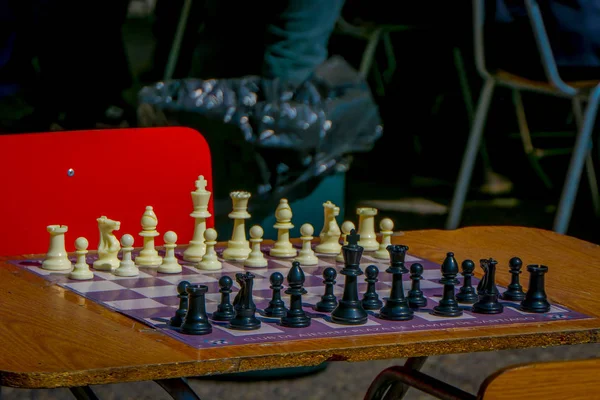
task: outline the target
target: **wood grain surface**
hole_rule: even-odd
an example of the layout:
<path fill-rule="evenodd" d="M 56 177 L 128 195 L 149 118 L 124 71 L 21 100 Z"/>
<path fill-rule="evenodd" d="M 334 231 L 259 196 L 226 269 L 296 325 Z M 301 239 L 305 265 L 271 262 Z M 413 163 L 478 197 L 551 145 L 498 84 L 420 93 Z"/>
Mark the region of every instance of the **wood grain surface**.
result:
<path fill-rule="evenodd" d="M 357 361 L 524 348 L 598 342 L 600 331 L 600 322 L 597 302 L 600 297 L 600 246 L 544 230 L 514 227 L 473 227 L 450 231 L 427 230 L 406 232 L 393 238 L 394 242 L 408 245 L 412 254 L 441 263 L 447 251 L 454 251 L 457 260 L 494 257 L 504 266 L 512 256 L 520 256 L 525 264 L 544 264 L 550 268 L 546 278 L 546 289 L 550 300 L 594 317 L 586 320 L 561 320 L 537 324 L 522 324 L 444 329 L 432 331 L 382 334 L 356 337 L 324 338 L 266 344 L 203 349 L 195 349 L 135 321 L 52 284 L 42 278 L 7 263 L 5 258 L 0 260 L 0 385 L 27 388 L 67 387 L 187 376 L 204 375 L 319 364 L 325 361 Z M 507 268 L 498 268 L 498 283 L 505 286 L 509 280 Z M 522 284 L 526 287 L 528 274 L 523 274 Z"/>
<path fill-rule="evenodd" d="M 478 398 L 485 400 L 510 400 L 527 399 L 562 400 L 566 399 L 573 400 L 590 400 L 600 398 L 600 359 L 596 359 L 538 363 L 533 363 L 505 368 L 490 376 L 482 385 L 479 392 Z"/>

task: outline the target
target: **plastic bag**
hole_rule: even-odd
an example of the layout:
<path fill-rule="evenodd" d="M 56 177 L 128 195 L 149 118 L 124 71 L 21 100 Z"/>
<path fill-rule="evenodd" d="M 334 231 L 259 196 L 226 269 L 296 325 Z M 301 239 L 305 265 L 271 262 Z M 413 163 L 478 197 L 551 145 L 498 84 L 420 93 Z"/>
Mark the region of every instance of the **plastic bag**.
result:
<path fill-rule="evenodd" d="M 140 123 L 145 126 L 169 124 L 195 128 L 207 138 L 215 163 L 224 158 L 220 168 L 232 168 L 227 165 L 239 157 L 255 162 L 256 173 L 259 177 L 256 187 L 246 188 L 264 197 L 290 195 L 290 191 L 308 181 L 314 181 L 336 169 L 348 167 L 348 154 L 370 151 L 382 133 L 381 118 L 367 83 L 355 70 L 340 57 L 331 57 L 316 70 L 314 76 L 299 87 L 289 87 L 277 80 L 268 80 L 255 76 L 232 79 L 212 80 L 186 79 L 155 83 L 142 89 L 138 96 L 141 109 L 153 110 L 150 118 L 140 115 Z M 248 185 L 249 170 L 244 168 L 245 177 L 238 178 Z M 240 186 L 232 176 L 233 171 L 227 176 L 231 184 Z M 237 128 L 232 131 L 228 126 Z M 232 150 L 237 145 L 239 150 Z"/>

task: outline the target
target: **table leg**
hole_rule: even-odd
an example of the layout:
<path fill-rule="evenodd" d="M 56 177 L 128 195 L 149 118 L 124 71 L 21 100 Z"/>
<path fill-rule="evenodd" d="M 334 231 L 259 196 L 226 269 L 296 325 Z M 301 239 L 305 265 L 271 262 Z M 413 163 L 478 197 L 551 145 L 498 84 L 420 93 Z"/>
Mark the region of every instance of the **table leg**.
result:
<path fill-rule="evenodd" d="M 168 392 L 171 397 L 175 400 L 201 400 L 198 396 L 190 386 L 185 378 L 175 378 L 173 379 L 167 379 L 155 380 L 155 382 L 161 386 L 164 390 Z"/>
<path fill-rule="evenodd" d="M 70 388 L 71 393 L 72 393 L 77 400 L 99 400 L 99 399 L 95 394 L 92 389 L 88 386 L 84 386 L 82 387 L 74 387 Z"/>

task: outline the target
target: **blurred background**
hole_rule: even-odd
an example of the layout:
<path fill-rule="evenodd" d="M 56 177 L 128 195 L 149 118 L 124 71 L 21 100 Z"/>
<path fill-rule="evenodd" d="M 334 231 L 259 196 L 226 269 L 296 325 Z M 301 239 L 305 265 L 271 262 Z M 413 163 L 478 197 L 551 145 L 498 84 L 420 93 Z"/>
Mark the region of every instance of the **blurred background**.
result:
<path fill-rule="evenodd" d="M 394 2 L 382 0 L 267 1 L 261 2 L 142 0 L 93 2 L 0 0 L 0 134 L 50 131 L 174 125 L 190 126 L 203 134 L 211 145 L 217 230 L 226 238 L 230 223 L 225 215 L 232 209 L 228 192 L 244 188 L 253 192 L 252 213 L 266 227 L 272 225 L 275 205 L 283 195 L 290 199 L 297 227 L 306 222 L 321 225 L 323 201 L 331 200 L 341 208 L 341 219 L 356 219 L 355 208 L 370 204 L 395 221 L 395 230 L 440 229 L 479 225 L 514 225 L 552 229 L 577 135 L 577 113 L 568 94 L 539 90 L 516 92 L 500 84 L 494 91 L 486 121 L 484 139 L 476 157 L 459 221 L 449 222 L 449 212 L 484 80 L 475 63 L 473 4 L 469 1 Z M 512 73 L 504 80 L 544 88 L 549 68 L 543 68 L 532 24 L 522 2 L 488 0 L 486 5 L 486 65 L 494 75 L 501 69 Z M 549 1 L 543 15 L 555 62 L 566 81 L 585 81 L 581 86 L 592 91 L 600 80 L 598 56 L 598 2 Z M 208 397 L 259 398 L 323 398 L 333 391 L 348 398 L 359 398 L 378 371 L 401 360 L 375 362 L 366 376 L 364 366 L 336 363 L 323 374 L 282 382 L 253 382 L 226 387 L 217 382 L 194 381 L 193 387 Z M 465 390 L 474 391 L 483 377 L 500 367 L 522 361 L 585 356 L 598 352 L 597 346 L 575 346 L 569 349 L 491 353 L 474 355 L 438 357 L 423 370 L 438 377 L 453 378 Z M 598 151 L 593 149 L 577 190 L 567 234 L 600 244 L 597 214 L 597 179 L 587 171 L 598 162 Z M 161 398 L 162 392 L 152 384 L 99 388 L 104 398 Z M 69 397 L 66 391 L 36 391 L 35 398 Z M 8 398 L 33 398 L 33 391 L 7 390 Z M 407 398 L 422 398 L 412 390 Z M 526 123 L 517 116 L 526 111 Z M 364 374 L 359 384 L 355 374 Z"/>
<path fill-rule="evenodd" d="M 327 2 L 308 35 L 299 27 L 289 26 L 307 37 L 298 54 L 322 70 L 316 78 L 303 76 L 289 88 L 272 83 L 287 73 L 276 62 L 287 54 L 270 49 L 266 32 L 286 29 L 282 16 L 296 12 L 268 2 L 260 7 L 236 4 L 233 8 L 219 1 L 187 1 L 135 0 L 85 4 L 71 1 L 39 1 L 17 2 L 3 0 L 0 75 L 0 132 L 9 133 L 178 124 L 198 129 L 209 141 L 213 155 L 216 211 L 224 230 L 229 229 L 224 216 L 232 206 L 227 194 L 234 189 L 247 189 L 271 202 L 253 210 L 267 221 L 279 197 L 289 196 L 298 219 L 309 221 L 327 198 L 339 205 L 343 218 L 352 219 L 356 205 L 373 205 L 396 222 L 396 229 L 406 230 L 447 227 L 449 209 L 483 81 L 474 66 L 472 5 L 470 1 L 415 4 L 349 0 Z M 552 228 L 577 129 L 570 99 L 523 91 L 521 98 L 533 144 L 527 147 L 519 128 L 510 89 L 497 87 L 488 113 L 483 145 L 475 163 L 459 226 L 502 224 Z M 285 122 L 281 106 L 273 142 L 261 146 L 259 122 L 249 128 L 226 120 L 226 111 L 211 113 L 208 107 L 168 108 L 173 91 L 183 98 L 182 86 L 197 87 L 212 80 L 222 84 L 214 93 L 236 94 L 243 101 L 242 91 L 265 97 L 263 103 L 278 106 L 288 101 L 302 124 L 312 116 L 320 121 L 305 138 L 301 129 Z M 533 46 L 533 32 L 521 21 L 510 28 L 486 36 L 486 45 L 496 42 L 499 34 L 508 45 L 495 47 L 492 59 L 502 58 L 507 46 L 511 51 L 505 60 L 526 66 L 541 64 Z M 598 243 L 593 200 L 584 172 L 567 234 Z M 253 120 L 270 117 L 264 108 L 236 112 Z M 327 62 L 311 46 L 311 40 L 321 40 L 328 48 Z M 337 130 L 327 145 L 322 138 L 328 120 Z M 295 99 L 285 100 L 286 90 L 295 92 Z M 301 104 L 307 105 L 309 116 L 302 116 Z M 285 32 L 274 40 L 291 38 Z M 306 77 L 311 85 L 299 86 Z M 166 91 L 162 81 L 170 77 Z M 275 60 L 268 71 L 269 56 Z M 243 77 L 257 78 L 248 83 Z M 341 93 L 349 87 L 355 92 Z M 344 147 L 349 142 L 361 145 Z"/>

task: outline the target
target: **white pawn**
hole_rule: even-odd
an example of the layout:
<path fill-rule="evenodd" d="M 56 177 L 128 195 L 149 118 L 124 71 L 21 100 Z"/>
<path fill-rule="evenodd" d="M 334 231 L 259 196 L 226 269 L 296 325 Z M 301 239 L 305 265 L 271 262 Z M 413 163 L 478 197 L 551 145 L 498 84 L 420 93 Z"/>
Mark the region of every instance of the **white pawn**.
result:
<path fill-rule="evenodd" d="M 345 221 L 342 225 L 341 227 L 343 244 L 346 245 L 348 244 L 346 237 L 348 236 L 355 227 L 354 223 L 351 221 Z M 342 249 L 339 254 L 336 257 L 336 261 L 343 262 L 344 262 L 343 251 Z"/>
<path fill-rule="evenodd" d="M 123 277 L 131 277 L 139 275 L 139 270 L 135 263 L 134 263 L 132 259 L 132 255 L 134 239 L 132 235 L 128 234 L 124 234 L 121 238 L 122 254 L 122 259 L 119 264 L 119 266 L 114 272 L 115 275 Z"/>
<path fill-rule="evenodd" d="M 93 272 L 89 268 L 89 266 L 86 261 L 87 250 L 89 243 L 87 239 L 83 237 L 76 238 L 75 244 L 77 260 L 72 271 L 69 276 L 70 279 L 79 280 L 86 280 L 94 278 Z"/>
<path fill-rule="evenodd" d="M 157 271 L 161 273 L 167 273 L 171 274 L 178 273 L 182 272 L 182 267 L 175 256 L 175 252 L 177 237 L 176 233 L 172 231 L 169 231 L 164 234 L 164 239 L 165 255 L 161 264 L 158 268 Z"/>
<path fill-rule="evenodd" d="M 218 259 L 217 254 L 215 250 L 215 246 L 217 243 L 217 232 L 214 228 L 205 229 L 204 236 L 206 247 L 206 251 L 202 259 L 198 264 L 197 268 L 204 270 L 218 270 L 222 269 L 222 263 Z"/>
<path fill-rule="evenodd" d="M 52 225 L 47 226 L 47 230 L 50 235 L 49 249 L 42 264 L 43 269 L 54 271 L 69 271 L 72 269 L 72 265 L 68 257 L 65 247 L 65 234 L 68 230 L 68 227 L 64 225 Z"/>
<path fill-rule="evenodd" d="M 312 244 L 314 229 L 312 225 L 308 223 L 301 225 L 300 231 L 302 243 L 302 247 L 298 255 L 295 260 L 299 262 L 303 265 L 309 266 L 318 264 L 318 259 L 312 249 Z"/>
<path fill-rule="evenodd" d="M 261 250 L 261 244 L 263 240 L 264 231 L 262 227 L 258 225 L 254 225 L 250 230 L 250 241 L 252 249 L 248 257 L 244 262 L 244 266 L 257 268 L 266 267 L 268 264 L 268 262 Z"/>
<path fill-rule="evenodd" d="M 383 218 L 380 223 L 380 227 L 382 236 L 381 242 L 377 251 L 372 256 L 379 259 L 385 259 L 389 260 L 390 256 L 389 251 L 388 253 L 387 248 L 391 243 L 391 239 L 393 232 L 394 225 L 392 220 L 388 218 Z"/>

